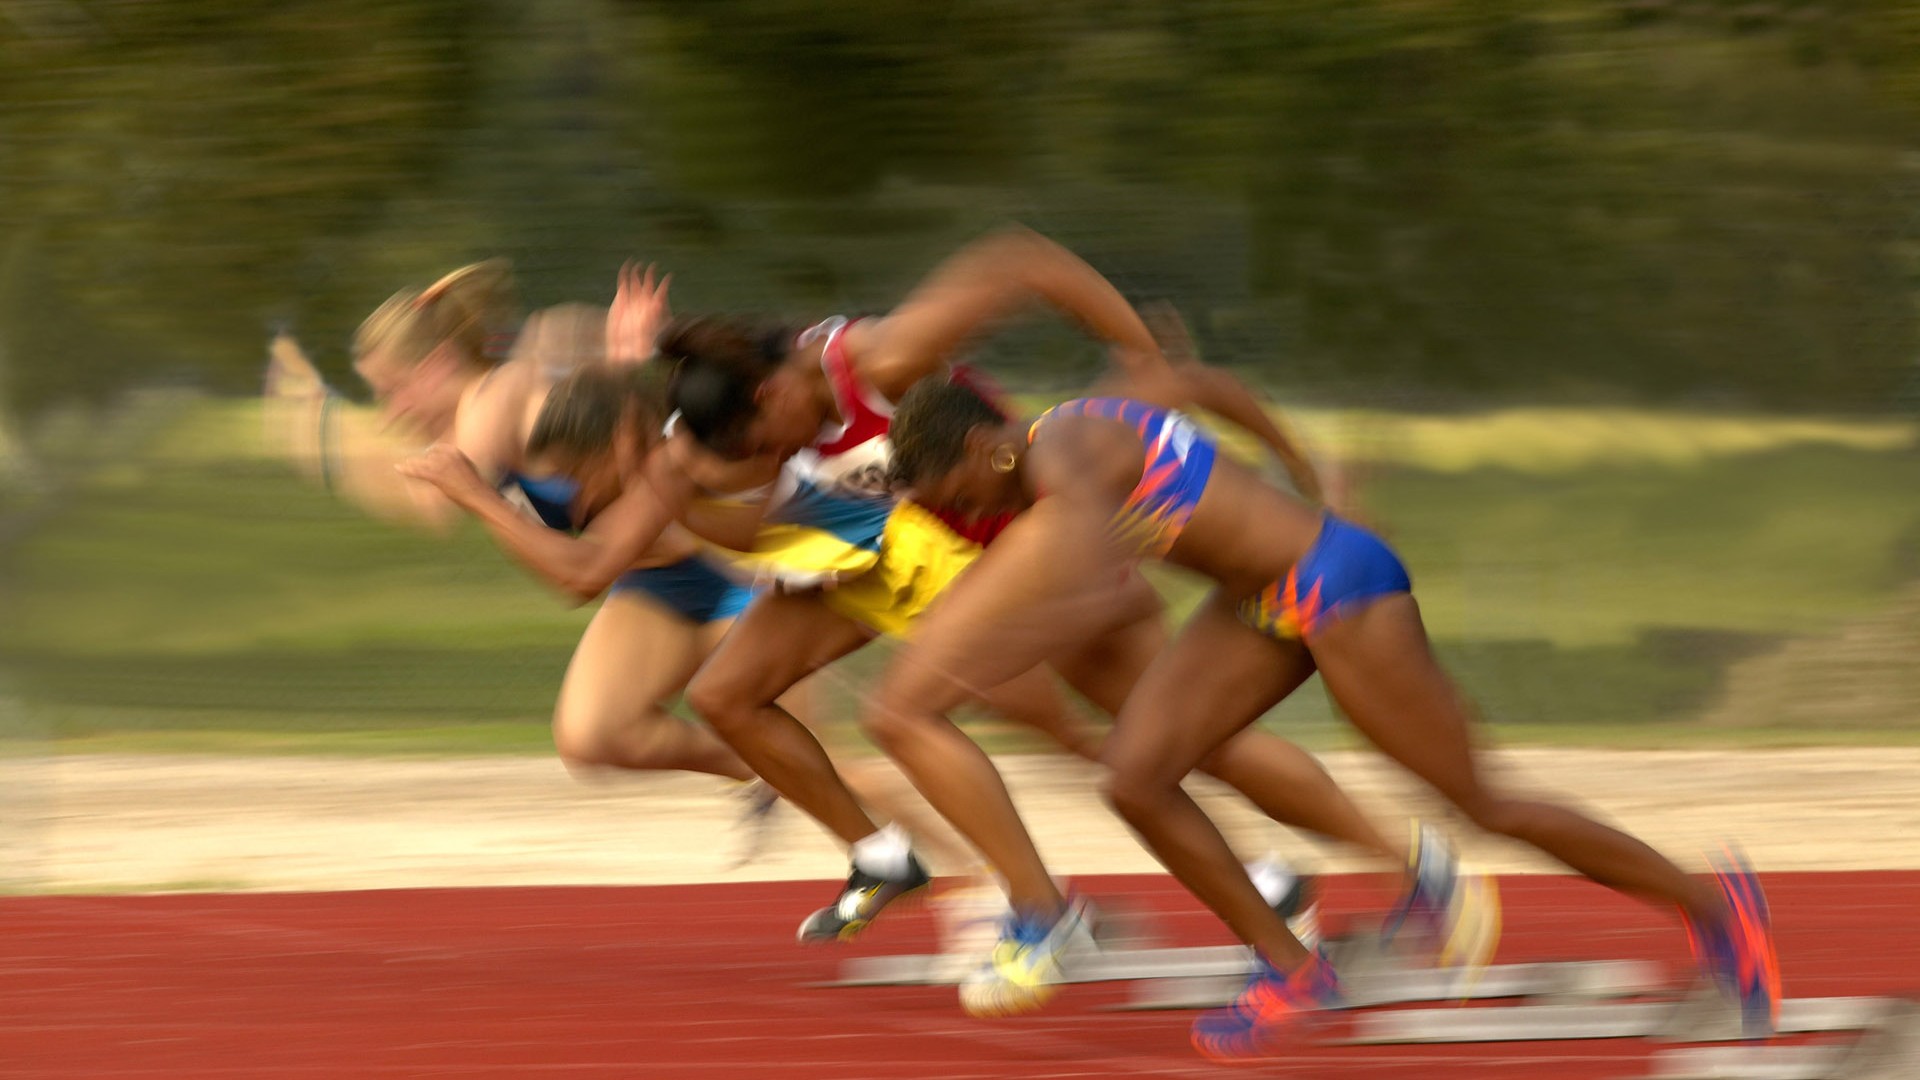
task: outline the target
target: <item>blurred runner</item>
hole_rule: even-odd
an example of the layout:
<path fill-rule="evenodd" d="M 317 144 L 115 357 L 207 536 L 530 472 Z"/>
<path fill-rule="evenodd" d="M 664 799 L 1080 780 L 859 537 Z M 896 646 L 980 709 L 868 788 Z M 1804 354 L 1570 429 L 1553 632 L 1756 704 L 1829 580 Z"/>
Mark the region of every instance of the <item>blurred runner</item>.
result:
<path fill-rule="evenodd" d="M 1351 724 L 1488 831 L 1525 841 L 1596 881 L 1632 895 L 1680 907 L 1702 968 L 1739 998 L 1749 1035 L 1768 1033 L 1778 1001 L 1778 976 L 1765 901 L 1752 871 L 1733 858 L 1707 880 L 1692 878 L 1640 841 L 1555 803 L 1514 798 L 1484 784 L 1472 746 L 1470 709 L 1432 656 L 1406 572 L 1393 552 L 1372 534 L 1283 491 L 1217 452 L 1213 440 L 1173 407 L 1195 405 L 1238 421 L 1249 405 L 1234 383 L 1204 369 L 1135 367 L 1095 396 L 1059 404 L 1031 423 L 1012 422 L 967 387 L 928 382 L 909 392 L 893 422 L 896 472 L 920 499 L 980 516 L 1019 513 L 999 542 L 924 625 L 882 683 L 880 709 L 936 716 L 960 686 L 994 682 L 1100 630 L 1115 579 L 1144 557 L 1158 558 L 1208 576 L 1218 587 L 1129 697 L 1106 749 L 1110 800 L 1172 872 L 1262 955 L 1262 967 L 1232 1007 L 1203 1015 L 1194 1027 L 1194 1044 L 1210 1058 L 1235 1058 L 1276 1049 L 1306 1013 L 1340 1004 L 1339 981 L 1325 959 L 1303 949 L 1260 897 L 1212 823 L 1180 788 L 1182 778 L 1318 670 Z M 1498 934 L 1492 896 L 1458 873 L 1424 830 L 1411 857 L 1415 884 L 1402 911 L 1449 921 L 1448 948 L 1472 965 L 1485 961 Z M 1023 937 L 1004 950 L 1000 967 L 1010 980 L 1046 970 L 1046 940 Z"/>

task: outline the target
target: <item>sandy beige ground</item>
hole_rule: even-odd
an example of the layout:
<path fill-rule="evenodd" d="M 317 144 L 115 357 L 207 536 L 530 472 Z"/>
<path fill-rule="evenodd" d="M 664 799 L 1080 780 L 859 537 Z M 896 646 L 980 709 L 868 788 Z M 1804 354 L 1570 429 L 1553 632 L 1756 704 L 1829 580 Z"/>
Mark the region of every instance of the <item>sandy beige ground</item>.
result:
<path fill-rule="evenodd" d="M 557 883 L 652 883 L 840 876 L 845 856 L 817 828 L 786 809 L 768 854 L 745 869 L 727 869 L 736 846 L 735 805 L 716 782 L 689 776 L 620 777 L 605 783 L 579 783 L 550 757 L 452 760 L 89 756 L 0 761 L 2 880 L 13 889 L 307 889 Z M 1730 752 L 1518 750 L 1497 759 L 1519 781 L 1565 792 L 1672 853 L 1688 855 L 1726 835 L 1738 837 L 1763 867 L 1786 869 L 1920 867 L 1920 749 L 1848 749 Z M 1021 756 L 1001 761 L 1043 851 L 1062 873 L 1149 871 L 1155 866 L 1095 799 L 1085 767 L 1055 758 Z M 1371 754 L 1329 754 L 1328 765 L 1367 806 L 1387 818 L 1409 804 L 1410 786 Z M 1273 845 L 1323 870 L 1355 865 L 1334 852 L 1271 829 L 1228 798 L 1208 798 L 1243 850 Z M 1472 838 L 1467 853 L 1500 870 L 1550 868 L 1510 845 Z"/>

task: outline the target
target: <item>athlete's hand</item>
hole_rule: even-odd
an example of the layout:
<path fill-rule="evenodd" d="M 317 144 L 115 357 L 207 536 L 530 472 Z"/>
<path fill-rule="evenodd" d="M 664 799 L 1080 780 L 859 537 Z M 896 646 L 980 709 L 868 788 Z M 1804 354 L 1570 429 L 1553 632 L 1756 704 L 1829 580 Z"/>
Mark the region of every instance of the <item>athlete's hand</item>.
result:
<path fill-rule="evenodd" d="M 267 446 L 295 464 L 309 476 L 317 478 L 322 474 L 319 457 L 322 450 L 319 427 L 326 421 L 322 411 L 328 391 L 322 378 L 291 335 L 282 332 L 275 335 L 269 345 L 269 360 L 263 380 L 262 433 Z"/>
<path fill-rule="evenodd" d="M 606 328 L 606 351 L 608 362 L 616 364 L 637 364 L 646 362 L 654 355 L 658 333 L 671 316 L 667 296 L 671 274 L 656 277 L 656 266 L 648 263 L 643 270 L 635 262 L 628 262 L 620 270 L 615 298 L 609 310 Z"/>
<path fill-rule="evenodd" d="M 265 377 L 264 392 L 269 399 L 299 399 L 323 392 L 325 388 L 324 381 L 292 335 L 282 332 L 275 335 L 269 346 L 269 361 Z"/>
<path fill-rule="evenodd" d="M 410 479 L 430 484 L 440 490 L 450 500 L 466 509 L 472 509 L 478 500 L 492 494 L 493 490 L 481 476 L 469 458 L 451 444 L 437 443 L 420 453 L 396 465 L 397 471 Z"/>
<path fill-rule="evenodd" d="M 1201 362 L 1197 350 L 1185 321 L 1173 305 L 1163 300 L 1145 302 L 1140 308 L 1140 315 L 1158 345 L 1163 356 L 1174 365 L 1196 364 Z"/>

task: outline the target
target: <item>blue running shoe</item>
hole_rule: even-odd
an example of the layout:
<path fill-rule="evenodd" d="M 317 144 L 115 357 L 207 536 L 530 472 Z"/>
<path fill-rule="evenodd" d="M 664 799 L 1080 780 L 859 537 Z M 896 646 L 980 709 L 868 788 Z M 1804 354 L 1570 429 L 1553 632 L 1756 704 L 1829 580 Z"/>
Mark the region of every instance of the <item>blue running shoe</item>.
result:
<path fill-rule="evenodd" d="M 1749 1039 L 1766 1039 L 1777 1029 L 1781 982 L 1768 905 L 1758 878 L 1742 854 L 1728 846 L 1723 857 L 1714 858 L 1713 878 L 1719 887 L 1729 913 L 1726 923 L 1717 926 L 1688 918 L 1687 927 L 1690 948 L 1703 973 L 1739 1004 L 1743 1035 Z"/>
<path fill-rule="evenodd" d="M 1287 1036 L 1298 1032 L 1310 1023 L 1314 1014 L 1340 1007 L 1342 997 L 1337 976 L 1323 953 L 1316 953 L 1308 963 L 1291 973 L 1282 972 L 1261 957 L 1246 989 L 1228 1006 L 1201 1014 L 1192 1027 L 1192 1041 L 1197 1051 L 1213 1061 L 1232 1062 L 1276 1051 Z"/>

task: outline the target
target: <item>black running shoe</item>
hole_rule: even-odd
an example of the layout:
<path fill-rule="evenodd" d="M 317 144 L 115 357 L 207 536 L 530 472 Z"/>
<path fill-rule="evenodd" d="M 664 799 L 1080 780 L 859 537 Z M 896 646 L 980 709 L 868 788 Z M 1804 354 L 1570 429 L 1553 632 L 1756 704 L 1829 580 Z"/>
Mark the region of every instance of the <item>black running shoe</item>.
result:
<path fill-rule="evenodd" d="M 835 904 L 812 913 L 802 924 L 797 936 L 801 943 L 825 943 L 852 939 L 873 921 L 888 904 L 901 897 L 925 888 L 931 883 L 931 878 L 916 858 L 909 853 L 906 872 L 898 878 L 888 878 L 867 874 L 855 865 Z"/>

